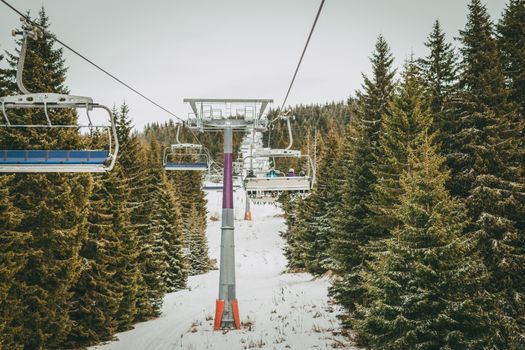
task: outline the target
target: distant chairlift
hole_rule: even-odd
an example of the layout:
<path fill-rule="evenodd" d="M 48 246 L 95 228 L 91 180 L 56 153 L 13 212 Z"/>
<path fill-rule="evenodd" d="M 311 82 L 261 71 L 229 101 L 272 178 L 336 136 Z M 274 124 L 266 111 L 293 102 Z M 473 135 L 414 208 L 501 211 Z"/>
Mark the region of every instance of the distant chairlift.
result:
<path fill-rule="evenodd" d="M 199 144 L 184 143 L 180 143 L 179 139 L 180 123 L 177 129 L 177 134 L 176 139 L 177 143 L 172 145 L 164 150 L 163 161 L 165 170 L 170 171 L 209 171 L 210 157 L 206 148 Z"/>
<path fill-rule="evenodd" d="M 249 198 L 253 200 L 257 203 L 274 203 L 282 193 L 286 192 L 290 193 L 292 197 L 304 197 L 308 195 L 315 181 L 315 167 L 311 158 L 309 155 L 302 155 L 300 150 L 290 150 L 293 140 L 289 118 L 288 116 L 283 116 L 287 120 L 290 142 L 286 149 L 277 149 L 265 148 L 255 149 L 251 157 L 255 159 L 260 158 L 304 158 L 306 161 L 306 172 L 300 171 L 298 173 L 286 174 L 273 169 L 268 169 L 261 172 L 255 173 L 253 169 L 249 170 L 244 181 L 244 186 Z"/>
<path fill-rule="evenodd" d="M 104 130 L 108 137 L 108 150 L 72 150 L 4 149 L 0 150 L 0 173 L 7 173 L 91 172 L 102 172 L 109 171 L 114 167 L 119 147 L 114 119 L 110 109 L 105 106 L 94 103 L 90 97 L 75 96 L 53 93 L 30 93 L 25 87 L 22 80 L 28 37 L 36 40 L 42 38 L 44 34 L 39 28 L 33 26 L 24 20 L 22 26 L 22 31 L 12 31 L 13 36 L 22 35 L 23 39 L 17 69 L 17 83 L 22 95 L 0 97 L 0 106 L 5 123 L 0 126 L 9 130 L 43 129 L 47 131 L 57 128 L 71 128 L 79 130 L 83 128 L 89 128 L 92 136 L 94 131 Z M 52 117 L 50 111 L 55 109 L 85 109 L 89 123 L 85 125 L 73 125 L 53 124 Z M 14 116 L 11 119 L 8 115 L 8 110 L 19 110 L 21 109 L 38 109 L 43 110 L 46 120 L 46 124 L 25 124 L 13 123 L 10 121 L 22 118 Z M 90 114 L 88 113 L 94 109 L 103 109 L 109 116 L 110 125 L 93 125 Z"/>
<path fill-rule="evenodd" d="M 222 191 L 224 186 L 223 185 L 223 177 L 222 170 L 216 163 L 212 163 L 208 172 L 204 177 L 203 186 L 203 190 L 208 191 Z M 243 187 L 242 178 L 237 172 L 234 166 L 233 178 L 232 180 L 233 190 L 235 191 L 238 189 Z"/>

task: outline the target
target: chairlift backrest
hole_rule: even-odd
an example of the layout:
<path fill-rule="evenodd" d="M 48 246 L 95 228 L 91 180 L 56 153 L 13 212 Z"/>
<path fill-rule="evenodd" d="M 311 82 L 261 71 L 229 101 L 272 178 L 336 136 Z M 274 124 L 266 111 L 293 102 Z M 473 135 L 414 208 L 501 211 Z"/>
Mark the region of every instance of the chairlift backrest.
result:
<path fill-rule="evenodd" d="M 105 106 L 94 103 L 90 97 L 77 96 L 53 93 L 31 93 L 27 90 L 22 81 L 24 64 L 27 47 L 27 38 L 39 39 L 43 36 L 43 32 L 40 28 L 32 26 L 24 20 L 22 26 L 22 31 L 13 31 L 13 35 L 22 35 L 23 39 L 17 69 L 17 83 L 22 95 L 0 97 L 0 109 L 5 123 L 0 126 L 8 130 L 27 129 L 39 129 L 47 131 L 53 128 L 73 128 L 77 129 L 88 128 L 93 136 L 93 130 L 104 129 L 108 134 L 108 150 L 64 150 L 60 149 L 54 150 L 46 149 L 42 150 L 28 149 L 21 150 L 9 149 L 0 150 L 0 172 L 7 173 L 87 172 L 100 172 L 109 171 L 114 167 L 119 148 L 114 118 L 110 109 Z M 50 109 L 85 109 L 88 121 L 87 125 L 73 125 L 55 124 L 50 115 Z M 15 118 L 9 118 L 8 110 L 30 109 L 43 110 L 46 118 L 46 124 L 28 124 L 14 123 Z M 91 115 L 88 113 L 94 109 L 101 109 L 108 113 L 110 124 L 99 125 L 93 124 Z"/>
<path fill-rule="evenodd" d="M 177 143 L 179 144 L 174 144 L 164 150 L 163 161 L 165 170 L 170 171 L 208 171 L 210 164 L 210 157 L 208 152 L 201 144 Z"/>

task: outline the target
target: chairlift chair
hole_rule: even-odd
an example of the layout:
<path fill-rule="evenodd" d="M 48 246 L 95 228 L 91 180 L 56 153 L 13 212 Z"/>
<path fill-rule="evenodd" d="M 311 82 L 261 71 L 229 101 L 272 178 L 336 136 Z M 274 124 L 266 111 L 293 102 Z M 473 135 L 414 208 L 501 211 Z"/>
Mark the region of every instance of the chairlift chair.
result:
<path fill-rule="evenodd" d="M 170 171 L 208 171 L 210 162 L 209 151 L 200 144 L 185 143 L 181 143 L 179 139 L 181 124 L 177 124 L 176 143 L 171 145 L 170 147 L 165 148 L 163 158 L 163 163 L 165 170 Z"/>
<path fill-rule="evenodd" d="M 294 176 L 282 176 L 268 177 L 265 172 L 257 174 L 252 173 L 252 176 L 246 176 L 244 182 L 244 186 L 248 196 L 258 202 L 275 202 L 282 192 L 286 192 L 290 193 L 292 197 L 304 197 L 308 195 L 315 181 L 315 166 L 310 156 L 301 154 L 301 151 L 291 149 L 293 142 L 289 116 L 282 116 L 278 118 L 286 119 L 290 139 L 289 144 L 286 149 L 258 148 L 253 151 L 252 158 L 256 159 L 267 158 L 305 158 L 307 166 L 307 171 L 304 175 L 294 174 Z"/>
<path fill-rule="evenodd" d="M 203 186 L 203 190 L 208 191 L 222 191 L 224 187 L 223 184 L 223 174 L 208 174 L 204 177 Z M 243 187 L 242 178 L 241 176 L 233 176 L 232 180 L 233 190 L 235 191 Z"/>
<path fill-rule="evenodd" d="M 165 170 L 170 171 L 207 171 L 209 168 L 209 157 L 208 152 L 204 149 L 202 145 L 185 143 L 186 144 L 174 144 L 164 150 L 163 162 Z"/>
<path fill-rule="evenodd" d="M 23 84 L 22 77 L 28 37 L 35 39 L 43 38 L 43 32 L 37 27 L 32 26 L 24 20 L 21 31 L 13 31 L 13 35 L 23 35 L 22 45 L 17 68 L 17 84 L 23 94 L 19 95 L 0 97 L 0 106 L 5 123 L 0 126 L 9 130 L 40 129 L 47 131 L 56 128 L 73 128 L 79 130 L 88 128 L 93 136 L 93 131 L 102 130 L 108 135 L 108 150 L 97 150 L 82 149 L 78 150 L 65 149 L 0 149 L 0 173 L 57 173 L 80 172 L 101 172 L 110 171 L 114 167 L 119 148 L 114 118 L 110 109 L 105 106 L 94 103 L 90 97 L 76 96 L 54 93 L 30 93 Z M 85 109 L 88 121 L 87 125 L 74 125 L 54 124 L 50 111 L 56 109 Z M 43 124 L 31 124 L 12 123 L 11 121 L 17 119 L 8 115 L 8 110 L 25 110 L 23 109 L 42 110 L 47 122 Z M 95 109 L 101 109 L 108 113 L 110 125 L 94 125 L 90 113 Z"/>
<path fill-rule="evenodd" d="M 294 176 L 282 176 L 268 177 L 265 172 L 257 174 L 253 174 L 253 177 L 246 176 L 244 182 L 244 186 L 249 198 L 260 201 L 274 202 L 284 192 L 290 193 L 292 198 L 297 197 L 304 197 L 309 194 L 315 181 L 315 170 L 310 156 L 306 155 L 302 155 L 301 158 L 305 158 L 307 161 L 307 172 L 302 176 L 298 174 Z"/>

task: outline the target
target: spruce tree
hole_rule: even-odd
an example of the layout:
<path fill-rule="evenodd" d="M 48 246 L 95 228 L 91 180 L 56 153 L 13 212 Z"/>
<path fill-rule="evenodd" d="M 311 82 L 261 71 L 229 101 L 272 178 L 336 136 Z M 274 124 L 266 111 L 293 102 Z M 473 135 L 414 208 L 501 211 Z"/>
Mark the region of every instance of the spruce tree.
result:
<path fill-rule="evenodd" d="M 115 172 L 111 172 L 95 178 L 93 192 L 89 202 L 88 235 L 83 243 L 80 254 L 84 261 L 79 279 L 73 289 L 71 318 L 75 324 L 69 336 L 70 346 L 88 345 L 111 339 L 117 328 L 116 314 L 122 297 L 122 288 L 114 278 L 119 266 L 118 262 L 122 251 L 118 237 L 113 226 L 113 217 L 116 204 L 110 192 L 111 188 L 110 182 L 117 180 Z"/>
<path fill-rule="evenodd" d="M 504 72 L 510 91 L 510 99 L 519 106 L 521 114 L 522 120 L 525 120 L 525 24 L 525 3 L 521 0 L 510 0 L 498 25 L 498 43 L 502 53 Z"/>
<path fill-rule="evenodd" d="M 382 252 L 377 254 L 369 269 L 362 273 L 369 298 L 367 305 L 358 310 L 363 318 L 354 322 L 358 337 L 373 349 L 484 349 L 491 335 L 486 313 L 483 309 L 487 301 L 481 292 L 486 275 L 481 259 L 472 248 L 462 234 L 468 220 L 464 209 L 457 200 L 451 198 L 444 186 L 449 173 L 443 170 L 443 158 L 437 154 L 430 137 L 425 137 L 423 142 L 409 154 L 408 168 L 401 176 L 402 195 L 396 212 L 399 225 L 392 233 L 392 237 L 383 241 L 385 247 Z"/>
<path fill-rule="evenodd" d="M 406 63 L 402 76 L 402 80 L 395 97 L 389 104 L 388 112 L 384 114 L 381 126 L 379 140 L 380 150 L 376 160 L 377 164 L 373 172 L 377 182 L 373 187 L 372 199 L 370 207 L 374 212 L 373 220 L 376 222 L 377 226 L 386 232 L 390 232 L 397 224 L 394 212 L 402 192 L 399 180 L 400 174 L 407 169 L 409 149 L 415 147 L 421 140 L 422 132 L 428 129 L 432 123 L 432 118 L 430 110 L 425 101 L 424 87 L 417 64 L 412 59 Z"/>
<path fill-rule="evenodd" d="M 146 168 L 147 170 L 145 188 L 141 189 L 146 191 L 141 194 L 139 207 L 140 211 L 134 213 L 140 221 L 138 232 L 139 251 L 138 262 L 142 279 L 144 284 L 139 290 L 139 294 L 137 306 L 138 311 L 137 316 L 137 320 L 144 320 L 158 315 L 162 302 L 162 298 L 167 289 L 164 281 L 167 273 L 167 257 L 163 242 L 163 238 L 160 231 L 160 217 L 156 215 L 158 208 L 155 187 L 158 186 L 155 177 L 157 172 L 149 167 L 155 166 L 155 161 L 150 153 L 147 159 Z M 142 153 L 146 156 L 146 151 L 142 149 Z"/>
<path fill-rule="evenodd" d="M 333 262 L 330 253 L 330 246 L 333 232 L 332 223 L 336 213 L 330 208 L 334 208 L 339 202 L 340 198 L 339 186 L 341 181 L 341 166 L 339 154 L 340 150 L 340 137 L 339 132 L 334 125 L 330 130 L 326 138 L 320 145 L 320 158 L 316 171 L 318 175 L 316 185 L 312 192 L 304 204 L 305 217 L 303 235 L 296 238 L 302 251 L 301 252 L 302 259 L 308 272 L 315 274 L 323 273 L 332 268 Z"/>
<path fill-rule="evenodd" d="M 279 196 L 279 202 L 281 203 L 284 213 L 284 222 L 286 226 L 286 230 L 281 233 L 281 237 L 285 240 L 286 244 L 284 248 L 284 254 L 287 259 L 287 266 L 290 271 L 296 271 L 305 268 L 304 253 L 304 247 L 301 245 L 304 240 L 306 228 L 306 223 L 307 213 L 309 213 L 308 197 L 304 199 L 300 198 L 294 201 L 290 200 L 289 193 L 285 192 Z"/>
<path fill-rule="evenodd" d="M 178 198 L 173 187 L 166 177 L 159 158 L 157 162 L 157 168 L 160 181 L 156 189 L 157 195 L 157 204 L 158 230 L 160 231 L 166 256 L 165 255 L 167 269 L 164 280 L 168 292 L 173 292 L 186 287 L 188 272 L 188 263 L 186 255 L 184 253 L 184 248 L 187 244 L 187 232 L 184 231 L 184 221 L 182 215 L 182 209 Z M 152 153 L 156 149 L 152 146 Z"/>
<path fill-rule="evenodd" d="M 72 323 L 69 317 L 69 311 L 71 304 L 71 289 L 77 280 L 82 263 L 79 254 L 80 246 L 87 232 L 86 211 L 91 188 L 90 177 L 86 175 L 44 174 L 17 174 L 10 183 L 13 205 L 21 211 L 23 220 L 18 224 L 17 231 L 30 233 L 30 238 L 20 247 L 18 243 L 12 242 L 14 252 L 23 248 L 27 256 L 27 262 L 16 275 L 13 282 L 19 286 L 17 292 L 20 302 L 16 323 L 19 330 L 14 341 L 26 348 L 60 348 L 70 331 Z M 66 69 L 61 49 L 56 49 L 52 38 L 44 34 L 44 39 L 30 40 L 23 74 L 25 84 L 30 91 L 66 93 L 65 80 Z M 3 130 L 0 136 L 0 143 L 12 149 L 79 149 L 83 147 L 81 138 L 77 130 L 73 128 L 64 129 L 56 128 L 50 130 L 25 128 L 18 130 Z M 12 123 L 42 124 L 44 119 L 41 111 L 26 110 L 22 113 L 12 112 Z M 51 111 L 50 116 L 55 124 L 76 124 L 76 114 L 71 110 Z M 8 93 L 17 93 L 12 90 L 18 55 L 7 53 L 11 89 Z M 49 28 L 49 21 L 43 8 L 35 21 L 42 27 Z"/>
<path fill-rule="evenodd" d="M 344 160 L 342 172 L 344 179 L 341 195 L 342 200 L 337 209 L 337 216 L 334 221 L 335 233 L 332 242 L 332 255 L 335 261 L 336 271 L 342 279 L 334 284 L 331 293 L 336 299 L 348 312 L 343 318 L 346 322 L 354 313 L 356 304 L 362 302 L 365 292 L 361 285 L 360 270 L 366 265 L 368 258 L 363 250 L 371 241 L 383 238 L 384 232 L 376 227 L 372 219 L 372 212 L 369 206 L 373 189 L 376 179 L 373 173 L 379 153 L 379 137 L 382 119 L 388 110 L 388 106 L 393 97 L 395 72 L 392 68 L 393 58 L 388 45 L 383 37 L 379 36 L 376 47 L 371 59 L 373 75 L 371 79 L 364 76 L 364 91 L 358 94 L 358 110 L 348 129 L 343 146 L 344 150 L 342 156 Z"/>
<path fill-rule="evenodd" d="M 202 214 L 197 211 L 196 206 L 192 206 L 191 209 L 188 222 L 189 226 L 187 230 L 188 263 L 190 270 L 190 275 L 196 275 L 205 273 L 209 271 L 211 266 L 208 251 L 208 246 L 205 228 L 203 229 L 199 219 Z"/>
<path fill-rule="evenodd" d="M 111 195 L 112 203 L 112 229 L 116 234 L 119 242 L 115 274 L 111 277 L 117 287 L 121 288 L 117 291 L 121 296 L 119 305 L 115 314 L 115 318 L 117 322 L 117 330 L 122 331 L 130 329 L 138 314 L 137 305 L 138 294 L 141 287 L 141 276 L 138 263 L 139 249 L 136 227 L 132 224 L 131 217 L 130 200 L 130 185 L 123 173 L 120 163 L 118 161 L 113 171 L 113 175 L 107 185 L 107 191 Z"/>
<path fill-rule="evenodd" d="M 154 206 L 150 192 L 150 175 L 146 145 L 141 141 L 132 126 L 128 107 L 124 102 L 117 112 L 117 132 L 122 151 L 119 157 L 119 161 L 124 176 L 129 185 L 129 199 L 128 206 L 132 231 L 136 233 L 137 247 L 137 267 L 140 273 L 138 277 L 135 299 L 121 305 L 122 312 L 127 315 L 126 308 L 132 313 L 136 312 L 134 321 L 142 321 L 157 315 L 163 290 L 152 290 L 154 282 L 160 278 L 149 272 L 156 269 L 150 266 L 149 260 L 152 247 L 152 240 L 150 236 L 150 229 Z M 121 329 L 132 326 L 129 318 L 126 323 L 120 324 Z M 132 240 L 128 242 L 130 248 L 135 244 Z"/>
<path fill-rule="evenodd" d="M 445 35 L 438 20 L 436 20 L 425 44 L 429 51 L 426 57 L 419 60 L 421 68 L 423 81 L 426 89 L 425 98 L 429 100 L 430 106 L 430 110 L 434 118 L 433 126 L 432 130 L 437 131 L 446 130 L 450 127 L 443 118 L 442 115 L 446 109 L 455 91 L 457 83 L 457 61 L 455 52 L 451 44 L 446 41 Z M 438 133 L 436 141 L 440 141 Z"/>
<path fill-rule="evenodd" d="M 493 314 L 498 316 L 501 329 L 493 339 L 496 348 L 521 348 L 525 333 L 523 325 L 525 290 L 525 226 L 524 222 L 525 212 L 525 181 L 523 166 L 519 164 L 523 150 L 520 129 L 513 104 L 509 102 L 500 56 L 493 31 L 493 27 L 485 7 L 477 0 L 470 2 L 467 26 L 460 33 L 462 59 L 458 93 L 448 116 L 452 128 L 442 135 L 442 144 L 452 176 L 447 184 L 452 193 L 465 201 L 471 223 L 464 231 L 475 240 L 489 273 L 489 279 L 486 286 L 496 302 Z"/>
<path fill-rule="evenodd" d="M 23 213 L 18 208 L 14 207 L 12 202 L 13 198 L 8 189 L 9 183 L 12 177 L 4 176 L 0 176 L 0 335 L 0 349 L 16 349 L 21 348 L 20 339 L 17 339 L 17 335 L 20 330 L 20 325 L 18 319 L 21 310 L 24 306 L 24 304 L 17 294 L 17 290 L 25 283 L 22 281 L 18 281 L 16 277 L 19 272 L 25 268 L 28 260 L 27 246 L 29 245 L 30 233 L 17 231 L 17 227 L 23 220 Z"/>

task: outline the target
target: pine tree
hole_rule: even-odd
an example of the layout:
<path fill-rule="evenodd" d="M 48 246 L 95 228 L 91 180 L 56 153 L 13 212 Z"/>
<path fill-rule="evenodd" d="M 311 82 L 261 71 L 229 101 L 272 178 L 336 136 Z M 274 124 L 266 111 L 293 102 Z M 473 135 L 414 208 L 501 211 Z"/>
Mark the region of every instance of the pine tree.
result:
<path fill-rule="evenodd" d="M 471 223 L 464 231 L 477 241 L 478 247 L 489 273 L 486 289 L 493 294 L 497 304 L 492 314 L 498 315 L 501 329 L 493 339 L 497 348 L 519 348 L 523 346 L 524 322 L 525 278 L 525 220 L 525 178 L 519 162 L 522 158 L 521 137 L 514 106 L 509 101 L 499 52 L 493 33 L 493 27 L 485 7 L 477 0 L 472 0 L 469 6 L 468 22 L 460 37 L 462 58 L 459 88 L 453 107 L 448 115 L 452 128 L 443 134 L 443 146 L 452 175 L 448 183 L 451 193 L 465 200 Z"/>
<path fill-rule="evenodd" d="M 10 183 L 13 205 L 21 211 L 23 220 L 18 224 L 17 231 L 31 234 L 26 244 L 12 243 L 13 251 L 24 250 L 27 255 L 27 262 L 16 275 L 13 282 L 19 286 L 17 292 L 20 302 L 16 323 L 18 328 L 14 342 L 27 348 L 60 348 L 73 325 L 68 315 L 71 304 L 71 290 L 79 275 L 81 260 L 79 256 L 80 245 L 87 233 L 86 216 L 87 204 L 91 189 L 90 177 L 86 175 L 37 174 L 25 175 L 16 175 Z M 64 83 L 66 70 L 61 49 L 55 49 L 53 39 L 44 35 L 44 39 L 30 40 L 26 60 L 26 68 L 23 75 L 25 84 L 30 91 L 67 93 Z M 64 129 L 56 128 L 49 130 L 24 128 L 20 130 L 3 131 L 0 137 L 1 145 L 8 145 L 12 149 L 30 149 L 35 148 L 61 149 L 82 148 L 82 139 L 75 128 Z M 41 111 L 31 111 L 27 110 L 22 113 L 12 113 L 12 123 L 42 124 L 44 120 Z M 50 115 L 55 124 L 76 124 L 76 114 L 71 110 L 53 111 Z M 8 53 L 10 82 L 9 86 L 13 86 L 18 55 Z M 45 12 L 42 8 L 36 21 L 42 27 L 49 28 L 49 22 Z"/>
<path fill-rule="evenodd" d="M 119 266 L 118 261 L 122 250 L 117 234 L 113 226 L 113 217 L 116 204 L 111 194 L 112 182 L 117 181 L 115 171 L 95 178 L 93 192 L 89 202 L 88 235 L 82 246 L 80 254 L 84 261 L 80 277 L 73 289 L 73 302 L 71 317 L 75 324 L 69 336 L 71 346 L 88 345 L 111 339 L 117 328 L 116 314 L 122 297 L 122 286 L 118 284 L 114 277 Z"/>
<path fill-rule="evenodd" d="M 19 209 L 13 206 L 12 202 L 13 196 L 8 192 L 9 181 L 13 178 L 5 176 L 0 176 L 0 335 L 0 349 L 18 349 L 21 345 L 17 339 L 17 335 L 20 330 L 20 326 L 17 322 L 23 303 L 17 295 L 17 290 L 22 282 L 17 280 L 16 275 L 27 265 L 28 255 L 26 249 L 29 243 L 30 233 L 17 231 L 17 227 L 23 220 L 23 214 Z"/>
<path fill-rule="evenodd" d="M 421 140 L 422 132 L 427 130 L 432 125 L 432 118 L 429 107 L 425 104 L 424 89 L 419 70 L 414 60 L 410 60 L 405 65 L 401 83 L 394 99 L 390 101 L 388 111 L 383 117 L 379 139 L 380 151 L 376 159 L 377 165 L 373 172 L 377 181 L 373 188 L 372 199 L 370 207 L 374 212 L 373 220 L 376 222 L 377 226 L 386 232 L 390 232 L 397 224 L 395 217 L 395 208 L 399 201 L 402 191 L 399 180 L 400 174 L 407 169 L 409 149 L 415 147 Z"/>
<path fill-rule="evenodd" d="M 498 43 L 501 49 L 504 69 L 504 73 L 506 77 L 510 91 L 510 99 L 519 106 L 522 118 L 525 121 L 525 25 L 525 3 L 521 0 L 510 0 L 498 25 Z"/>
<path fill-rule="evenodd" d="M 196 275 L 205 273 L 210 270 L 211 265 L 208 253 L 208 245 L 205 228 L 203 228 L 199 221 L 201 214 L 197 211 L 196 206 L 192 206 L 188 220 L 189 226 L 187 230 L 188 264 L 190 268 L 190 275 Z"/>
<path fill-rule="evenodd" d="M 386 114 L 389 103 L 393 96 L 395 72 L 392 68 L 393 58 L 388 45 L 383 37 L 379 36 L 376 47 L 371 59 L 373 74 L 372 80 L 364 76 L 364 91 L 358 95 L 358 107 L 357 114 L 351 122 L 343 145 L 344 149 L 342 156 L 344 160 L 343 169 L 344 182 L 342 186 L 341 202 L 337 209 L 337 216 L 335 220 L 335 232 L 332 244 L 332 255 L 335 261 L 336 272 L 341 276 L 341 280 L 335 283 L 331 290 L 331 294 L 349 313 L 344 316 L 345 323 L 354 314 L 356 304 L 362 302 L 365 292 L 362 287 L 359 273 L 368 259 L 363 248 L 371 241 L 383 238 L 384 232 L 375 227 L 375 223 L 371 220 L 372 212 L 369 206 L 373 189 L 376 179 L 373 173 L 379 151 L 379 139 L 382 117 Z"/>
<path fill-rule="evenodd" d="M 164 294 L 169 290 L 166 281 L 168 274 L 168 256 L 165 247 L 165 230 L 167 227 L 166 219 L 160 212 L 162 177 L 160 166 L 160 148 L 155 139 L 151 144 L 151 148 L 148 153 L 146 192 L 143 198 L 144 203 L 142 214 L 144 218 L 148 218 L 144 229 L 140 230 L 138 235 L 140 251 L 139 256 L 139 264 L 142 276 L 146 286 L 144 291 L 145 297 L 145 304 L 140 306 L 139 311 L 139 317 L 143 318 L 157 316 L 160 310 Z"/>
<path fill-rule="evenodd" d="M 303 235 L 298 237 L 296 242 L 301 248 L 301 256 L 307 270 L 314 274 L 320 274 L 332 268 L 333 262 L 330 253 L 330 247 L 333 231 L 331 224 L 335 215 L 333 209 L 340 201 L 340 194 L 338 190 L 341 180 L 341 165 L 339 161 L 340 144 L 340 137 L 339 132 L 334 125 L 327 134 L 325 141 L 321 143 L 319 164 L 316 170 L 318 175 L 316 185 L 312 192 L 305 201 L 303 209 L 305 213 Z"/>
<path fill-rule="evenodd" d="M 486 314 L 483 309 L 487 301 L 480 292 L 486 275 L 481 259 L 472 249 L 462 235 L 467 219 L 464 208 L 447 193 L 445 186 L 448 174 L 443 168 L 443 159 L 437 153 L 430 137 L 426 137 L 423 142 L 409 154 L 409 165 L 400 180 L 403 191 L 397 213 L 400 224 L 393 232 L 393 237 L 384 241 L 385 248 L 371 264 L 370 270 L 362 273 L 370 300 L 367 305 L 359 310 L 363 317 L 354 324 L 360 338 L 369 344 L 371 349 L 472 349 L 485 348 L 490 336 Z"/>
<path fill-rule="evenodd" d="M 122 151 L 119 158 L 123 174 L 129 185 L 129 199 L 128 206 L 132 231 L 136 233 L 137 247 L 137 267 L 139 271 L 135 300 L 131 299 L 121 306 L 122 313 L 127 315 L 126 308 L 132 313 L 136 312 L 134 321 L 142 321 L 157 315 L 161 297 L 164 292 L 160 290 L 152 290 L 154 282 L 163 278 L 149 272 L 156 270 L 149 261 L 152 245 L 152 240 L 150 236 L 150 229 L 154 206 L 150 192 L 150 175 L 146 146 L 142 143 L 137 134 L 133 132 L 128 106 L 124 102 L 117 112 L 117 132 Z M 124 329 L 131 326 L 131 321 L 128 317 L 127 321 L 119 326 Z M 128 242 L 130 249 L 135 244 L 132 240 Z"/>
<path fill-rule="evenodd" d="M 167 268 L 164 280 L 166 287 L 169 292 L 173 292 L 186 287 L 188 272 L 188 262 L 183 250 L 187 240 L 184 230 L 184 221 L 182 215 L 182 209 L 178 198 L 173 187 L 166 177 L 159 157 L 156 161 L 159 182 L 156 191 L 158 227 L 157 228 L 161 233 L 164 248 Z M 160 155 L 160 149 L 156 147 L 152 146 L 152 152 L 159 151 L 158 155 Z"/>
<path fill-rule="evenodd" d="M 434 118 L 433 126 L 432 130 L 437 131 L 446 130 L 450 127 L 443 118 L 442 115 L 446 109 L 455 91 L 457 83 L 457 63 L 455 51 L 450 43 L 446 42 L 445 34 L 442 29 L 439 21 L 435 21 L 432 31 L 429 35 L 425 45 L 430 51 L 426 57 L 419 60 L 426 91 L 425 97 L 430 101 L 430 110 Z M 436 141 L 440 141 L 438 133 Z"/>
<path fill-rule="evenodd" d="M 119 161 L 113 171 L 113 175 L 107 187 L 107 191 L 111 194 L 112 204 L 112 229 L 117 235 L 119 243 L 119 251 L 116 270 L 112 278 L 113 282 L 121 289 L 117 291 L 121 296 L 119 305 L 115 315 L 118 330 L 122 331 L 130 329 L 132 324 L 136 318 L 138 313 L 137 307 L 139 290 L 142 281 L 138 263 L 139 249 L 136 227 L 132 223 L 131 219 L 130 198 L 129 182 L 124 175 Z"/>
<path fill-rule="evenodd" d="M 294 201 L 290 200 L 289 193 L 285 192 L 279 196 L 279 202 L 281 203 L 284 213 L 284 222 L 286 226 L 286 230 L 280 233 L 282 238 L 287 242 L 284 249 L 284 254 L 287 259 L 287 266 L 289 270 L 294 271 L 305 269 L 304 253 L 304 247 L 301 245 L 304 240 L 306 228 L 306 223 L 307 213 L 310 213 L 308 202 L 308 197 L 304 199 L 300 198 Z"/>

